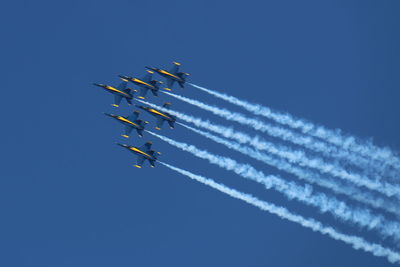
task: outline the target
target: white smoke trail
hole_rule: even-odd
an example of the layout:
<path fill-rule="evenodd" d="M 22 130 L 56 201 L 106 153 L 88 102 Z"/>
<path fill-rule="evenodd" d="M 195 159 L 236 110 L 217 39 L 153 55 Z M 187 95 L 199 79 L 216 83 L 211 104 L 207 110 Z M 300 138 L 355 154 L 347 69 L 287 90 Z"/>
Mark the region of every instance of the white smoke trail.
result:
<path fill-rule="evenodd" d="M 257 130 L 268 133 L 270 135 L 300 145 L 302 145 L 310 149 L 326 154 L 326 155 L 335 157 L 339 155 L 348 159 L 354 159 L 355 157 L 342 150 L 338 151 L 338 150 L 328 146 L 324 143 L 309 137 L 301 136 L 293 132 L 280 127 L 272 126 L 254 118 L 247 118 L 242 114 L 206 104 L 199 101 L 167 92 L 163 92 L 166 94 L 193 105 L 213 113 L 226 119 L 238 122 L 244 125 L 250 126 Z M 400 194 L 400 189 L 390 183 L 367 179 L 354 176 L 349 176 L 347 180 L 359 186 L 363 186 L 371 190 L 374 190 L 383 194 L 389 197 L 396 195 L 396 193 L 398 198 Z"/>
<path fill-rule="evenodd" d="M 231 149 L 233 149 L 250 157 L 287 172 L 293 174 L 299 178 L 308 182 L 313 183 L 331 189 L 335 192 L 345 194 L 349 197 L 376 208 L 381 208 L 394 214 L 399 215 L 400 211 L 397 204 L 377 198 L 366 192 L 360 194 L 360 191 L 343 186 L 345 185 L 338 184 L 328 179 L 324 179 L 310 171 L 298 168 L 285 161 L 276 159 L 258 151 L 249 148 L 227 140 L 213 135 L 207 132 L 202 131 L 181 123 L 177 123 L 182 126 L 207 138 L 224 145 Z"/>
<path fill-rule="evenodd" d="M 352 136 L 343 136 L 340 130 L 331 130 L 304 120 L 295 118 L 289 114 L 281 113 L 274 111 L 267 107 L 261 105 L 248 102 L 229 95 L 212 90 L 190 83 L 194 87 L 223 100 L 241 107 L 251 112 L 256 115 L 260 115 L 279 123 L 301 131 L 302 133 L 311 135 L 312 136 L 320 138 L 332 144 L 339 146 L 344 149 L 352 151 L 366 157 L 381 161 L 381 164 L 390 164 L 400 170 L 400 160 L 388 147 L 380 148 L 376 146 L 370 141 L 363 141 Z"/>
<path fill-rule="evenodd" d="M 159 135 L 149 131 L 147 132 L 176 147 L 192 154 L 200 158 L 208 160 L 209 162 L 227 170 L 232 171 L 245 178 L 261 183 L 268 189 L 272 188 L 283 194 L 290 199 L 295 199 L 304 203 L 318 208 L 322 212 L 328 212 L 332 214 L 337 218 L 343 221 L 354 223 L 362 227 L 376 230 L 386 237 L 391 237 L 396 240 L 400 240 L 400 224 L 391 222 L 380 216 L 373 215 L 368 209 L 355 208 L 351 208 L 344 202 L 340 201 L 333 197 L 328 197 L 322 193 L 313 193 L 311 186 L 307 185 L 302 187 L 293 182 L 287 182 L 279 177 L 272 175 L 266 175 L 262 172 L 257 170 L 248 164 L 242 164 L 237 162 L 231 158 L 221 156 L 213 154 L 205 150 L 198 149 L 197 147 L 182 142 L 178 142 L 164 136 Z M 252 151 L 243 151 L 233 145 L 229 146 L 244 153 Z"/>
<path fill-rule="evenodd" d="M 262 151 L 265 150 L 269 153 L 286 159 L 292 163 L 299 163 L 308 167 L 317 169 L 323 172 L 330 173 L 330 167 L 323 160 L 318 158 L 312 159 L 308 159 L 304 152 L 287 147 L 275 145 L 265 140 L 258 136 L 252 137 L 243 132 L 239 132 L 230 127 L 226 127 L 203 119 L 191 116 L 175 110 L 167 109 L 151 103 L 141 100 L 137 101 L 157 109 L 163 112 L 167 112 L 180 119 L 193 124 L 196 126 L 215 132 L 227 138 L 233 139 L 242 144 L 249 144 L 258 150 Z M 398 204 L 381 198 L 368 192 L 361 191 L 356 187 L 339 183 L 340 182 L 329 179 L 323 179 L 314 175 L 302 175 L 298 177 L 304 179 L 310 183 L 314 183 L 320 186 L 331 189 L 336 193 L 344 194 L 353 199 L 376 208 L 380 208 L 392 213 L 399 215 L 400 211 Z"/>
<path fill-rule="evenodd" d="M 366 252 L 372 253 L 373 255 L 387 258 L 388 261 L 392 263 L 400 263 L 400 254 L 388 248 L 386 248 L 379 244 L 369 242 L 360 237 L 344 234 L 329 226 L 325 226 L 320 222 L 310 218 L 305 218 L 289 211 L 285 208 L 260 200 L 249 194 L 246 194 L 228 187 L 213 180 L 170 165 L 162 162 L 159 163 L 164 166 L 181 174 L 201 183 L 211 187 L 234 198 L 239 199 L 245 202 L 284 219 L 297 223 L 306 228 L 310 229 L 315 232 L 318 232 L 324 235 L 327 235 L 335 240 L 341 241 L 352 246 L 356 250 L 360 249 Z"/>

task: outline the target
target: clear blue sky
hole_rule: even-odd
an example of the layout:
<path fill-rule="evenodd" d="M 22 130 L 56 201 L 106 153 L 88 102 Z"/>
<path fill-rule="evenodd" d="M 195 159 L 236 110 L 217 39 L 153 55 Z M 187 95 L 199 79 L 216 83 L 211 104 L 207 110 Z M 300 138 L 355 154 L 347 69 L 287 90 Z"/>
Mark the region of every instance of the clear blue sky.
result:
<path fill-rule="evenodd" d="M 193 267 L 208 266 L 308 266 L 390 266 L 387 261 L 353 249 L 349 246 L 268 214 L 183 177 L 163 167 L 137 169 L 131 166 L 137 159 L 114 144 L 121 141 L 122 127 L 101 113 L 115 111 L 110 105 L 113 97 L 90 84 L 94 82 L 115 84 L 118 74 L 142 75 L 145 65 L 169 67 L 171 61 L 181 62 L 184 70 L 190 73 L 191 82 L 221 91 L 314 121 L 330 128 L 340 128 L 349 133 L 362 137 L 373 137 L 377 144 L 400 150 L 399 102 L 400 36 L 399 1 L 316 1 L 305 0 L 263 1 L 70 1 L 10 1 L 2 4 L 0 20 L 1 25 L 2 129 L 0 196 L 0 267 L 36 266 L 120 266 L 189 266 Z M 373 236 L 338 223 L 331 217 L 319 214 L 313 209 L 285 199 L 275 192 L 266 192 L 259 186 L 180 151 L 146 134 L 142 139 L 134 137 L 128 141 L 136 146 L 151 139 L 166 162 L 212 178 L 302 214 L 314 217 L 349 233 L 360 233 L 372 240 L 378 240 Z M 166 135 L 252 164 L 268 173 L 277 171 L 203 139 L 179 127 L 172 131 L 167 127 L 161 131 Z M 161 95 L 156 103 L 171 100 L 177 109 L 223 123 L 227 123 L 195 108 Z M 185 90 L 175 89 L 177 93 L 219 105 L 223 104 L 187 85 Z M 124 116 L 131 110 L 124 104 L 118 111 Z M 279 173 L 290 180 L 294 177 Z"/>

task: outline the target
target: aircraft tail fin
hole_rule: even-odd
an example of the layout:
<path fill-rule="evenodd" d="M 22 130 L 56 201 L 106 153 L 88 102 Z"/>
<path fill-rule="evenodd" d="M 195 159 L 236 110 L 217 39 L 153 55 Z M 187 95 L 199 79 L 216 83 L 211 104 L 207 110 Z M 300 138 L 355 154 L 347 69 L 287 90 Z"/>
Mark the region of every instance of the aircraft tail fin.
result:
<path fill-rule="evenodd" d="M 168 123 L 171 129 L 174 129 L 175 125 L 174 126 L 175 121 L 168 121 Z"/>
<path fill-rule="evenodd" d="M 176 74 L 184 81 L 178 81 L 178 83 L 182 89 L 184 86 L 185 81 L 186 83 L 186 78 L 189 74 L 184 72 L 180 72 Z"/>
<path fill-rule="evenodd" d="M 169 109 L 169 108 L 172 104 L 170 102 L 166 102 L 163 104 L 163 108 L 168 109 Z"/>
<path fill-rule="evenodd" d="M 154 96 L 158 96 L 158 90 L 151 90 L 151 91 Z"/>
<path fill-rule="evenodd" d="M 143 137 L 143 129 L 136 129 L 137 132 L 140 137 Z"/>
<path fill-rule="evenodd" d="M 153 169 L 155 166 L 155 160 L 149 160 L 150 165 Z"/>
<path fill-rule="evenodd" d="M 159 154 L 162 154 L 159 152 L 157 152 L 153 150 L 149 151 L 148 153 L 153 156 L 154 159 L 148 159 L 148 160 L 150 164 L 150 166 L 154 168 L 155 166 L 155 161 L 156 161 Z"/>

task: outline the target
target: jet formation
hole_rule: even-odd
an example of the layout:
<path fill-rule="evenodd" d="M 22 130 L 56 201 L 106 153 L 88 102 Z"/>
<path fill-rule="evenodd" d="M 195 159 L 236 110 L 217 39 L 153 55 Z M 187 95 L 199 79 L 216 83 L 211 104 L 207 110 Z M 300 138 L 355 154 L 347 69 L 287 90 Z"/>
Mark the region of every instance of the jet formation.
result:
<path fill-rule="evenodd" d="M 114 96 L 114 100 L 111 105 L 118 108 L 120 106 L 122 99 L 125 99 L 129 107 L 133 104 L 133 100 L 141 100 L 146 99 L 149 90 L 153 96 L 158 97 L 161 89 L 171 91 L 175 82 L 183 89 L 188 75 L 190 74 L 179 71 L 181 64 L 173 61 L 173 66 L 168 71 L 160 68 L 146 67 L 145 74 L 140 77 L 136 76 L 118 75 L 121 81 L 117 86 L 113 86 L 104 84 L 94 83 L 94 85 L 100 87 Z M 145 127 L 149 122 L 141 118 L 139 118 L 142 110 L 155 118 L 155 129 L 160 131 L 165 121 L 173 130 L 175 126 L 176 117 L 166 112 L 150 107 L 142 105 L 134 105 L 137 109 L 133 110 L 130 114 L 126 116 L 109 113 L 103 113 L 107 116 L 112 118 L 124 126 L 122 137 L 127 138 L 131 136 L 134 129 L 139 137 L 143 137 Z M 151 149 L 152 141 L 147 141 L 140 147 L 119 143 L 116 144 L 125 148 L 137 156 L 137 160 L 134 166 L 140 169 L 147 159 L 151 167 L 155 167 L 155 163 L 158 157 L 161 153 Z M 163 82 L 152 78 L 155 73 L 165 78 L 165 83 L 166 87 L 162 88 Z M 163 110 L 170 108 L 171 103 L 166 101 L 163 105 Z M 128 84 L 133 87 L 129 89 Z"/>

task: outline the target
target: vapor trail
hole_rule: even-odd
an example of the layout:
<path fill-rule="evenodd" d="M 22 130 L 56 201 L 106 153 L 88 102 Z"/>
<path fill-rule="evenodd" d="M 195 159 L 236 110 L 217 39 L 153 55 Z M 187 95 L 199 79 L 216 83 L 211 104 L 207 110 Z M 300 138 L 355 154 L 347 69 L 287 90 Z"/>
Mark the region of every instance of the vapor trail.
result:
<path fill-rule="evenodd" d="M 380 148 L 376 146 L 370 141 L 364 141 L 352 136 L 343 136 L 340 130 L 331 130 L 319 125 L 314 124 L 305 120 L 295 118 L 289 114 L 285 113 L 280 113 L 269 108 L 261 105 L 248 102 L 229 95 L 212 90 L 193 84 L 189 84 L 194 87 L 223 100 L 241 107 L 251 112 L 256 115 L 260 115 L 279 123 L 301 131 L 301 132 L 324 140 L 330 143 L 359 154 L 366 157 L 381 161 L 381 164 L 389 164 L 400 170 L 400 160 L 388 147 Z"/>
<path fill-rule="evenodd" d="M 178 142 L 164 136 L 159 135 L 149 131 L 147 132 L 174 146 L 182 150 L 190 153 L 200 158 L 208 160 L 209 162 L 227 170 L 234 172 L 242 177 L 261 183 L 268 189 L 272 188 L 283 194 L 289 199 L 294 199 L 317 208 L 323 213 L 328 212 L 332 214 L 337 218 L 343 221 L 354 223 L 362 227 L 376 230 L 386 237 L 391 237 L 396 240 L 400 240 L 400 224 L 389 221 L 381 216 L 374 215 L 367 209 L 355 208 L 351 208 L 344 202 L 332 197 L 328 197 L 322 193 L 313 193 L 311 186 L 307 185 L 304 187 L 300 186 L 293 182 L 287 182 L 279 177 L 272 175 L 266 175 L 262 172 L 257 170 L 248 164 L 242 164 L 237 162 L 231 158 L 213 154 L 205 150 L 198 149 L 197 147 L 182 142 Z M 230 148 L 235 147 L 232 144 Z M 241 151 L 239 147 L 237 150 Z"/>
<path fill-rule="evenodd" d="M 245 202 L 284 219 L 297 223 L 306 228 L 308 228 L 315 232 L 318 232 L 324 235 L 327 235 L 336 240 L 338 240 L 350 245 L 356 250 L 360 249 L 366 252 L 369 252 L 376 256 L 382 257 L 386 257 L 389 262 L 394 263 L 400 263 L 400 254 L 388 248 L 386 248 L 379 244 L 369 242 L 360 237 L 344 234 L 329 226 L 325 226 L 320 222 L 310 218 L 305 218 L 299 215 L 292 213 L 285 208 L 260 200 L 249 194 L 246 194 L 228 187 L 213 180 L 170 165 L 162 162 L 159 162 L 164 166 L 181 174 L 213 188 L 234 198 L 239 199 Z"/>
<path fill-rule="evenodd" d="M 323 172 L 327 173 L 331 172 L 331 167 L 325 163 L 322 159 L 316 158 L 309 159 L 303 151 L 293 149 L 289 147 L 281 146 L 271 143 L 258 136 L 252 137 L 243 132 L 237 131 L 230 127 L 226 127 L 207 120 L 189 115 L 176 110 L 166 109 L 162 107 L 142 100 L 137 100 L 140 102 L 164 112 L 168 112 L 182 120 L 193 124 L 198 127 L 206 129 L 221 135 L 226 138 L 233 139 L 242 144 L 249 144 L 259 151 L 266 151 L 271 154 L 287 159 L 290 163 L 300 163 L 299 165 L 317 169 Z M 300 175 L 298 177 L 307 181 L 332 190 L 336 193 L 344 194 L 355 200 L 373 207 L 383 209 L 396 215 L 400 214 L 400 210 L 397 203 L 392 203 L 391 201 L 383 199 L 366 191 L 362 191 L 358 188 L 350 185 L 346 185 L 328 178 L 329 179 L 323 179 L 314 175 Z"/>
<path fill-rule="evenodd" d="M 325 187 L 330 189 L 337 193 L 345 194 L 349 197 L 362 203 L 370 205 L 375 208 L 381 208 L 394 214 L 399 215 L 400 211 L 397 204 L 392 203 L 376 197 L 366 192 L 360 193 L 360 191 L 341 184 L 338 184 L 329 179 L 324 179 L 312 172 L 301 168 L 296 167 L 287 162 L 287 161 L 276 159 L 258 151 L 238 144 L 216 136 L 209 133 L 189 126 L 182 123 L 177 123 L 190 130 L 216 142 L 224 145 L 229 148 L 237 151 L 250 157 L 282 170 L 292 174 L 305 181 Z"/>
<path fill-rule="evenodd" d="M 250 126 L 257 130 L 268 133 L 270 135 L 300 145 L 304 146 L 315 151 L 320 152 L 328 156 L 335 157 L 340 157 L 344 159 L 358 161 L 354 155 L 351 155 L 346 151 L 335 148 L 317 140 L 306 136 L 302 136 L 284 128 L 273 126 L 253 118 L 246 118 L 243 114 L 234 112 L 214 106 L 209 105 L 199 101 L 167 92 L 162 92 L 164 93 L 178 99 L 213 113 L 226 119 L 238 122 L 244 125 Z M 351 176 L 347 178 L 347 180 L 359 186 L 363 186 L 371 190 L 374 190 L 390 197 L 397 194 L 398 197 L 400 193 L 399 188 L 389 183 Z"/>

